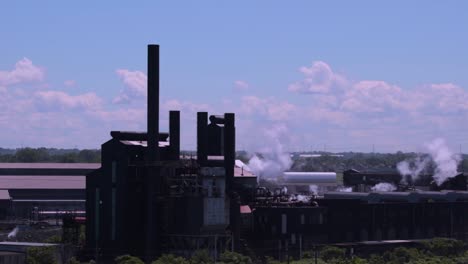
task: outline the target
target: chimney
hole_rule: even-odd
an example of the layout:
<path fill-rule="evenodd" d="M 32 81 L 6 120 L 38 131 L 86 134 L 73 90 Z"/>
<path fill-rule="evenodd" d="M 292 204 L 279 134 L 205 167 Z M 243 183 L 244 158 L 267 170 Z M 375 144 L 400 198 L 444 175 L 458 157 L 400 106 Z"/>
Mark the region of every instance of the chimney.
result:
<path fill-rule="evenodd" d="M 169 137 L 170 143 L 171 155 L 174 160 L 179 160 L 180 156 L 180 112 L 178 111 L 170 111 L 169 114 Z"/>
<path fill-rule="evenodd" d="M 223 137 L 224 143 L 224 164 L 226 172 L 226 190 L 228 193 L 233 190 L 234 172 L 235 160 L 236 156 L 235 145 L 235 113 L 225 113 L 224 116 L 225 123 L 224 124 L 224 139 Z"/>
<path fill-rule="evenodd" d="M 197 115 L 197 159 L 199 164 L 203 164 L 206 162 L 207 158 L 207 136 L 208 128 L 207 130 L 208 120 L 208 113 L 206 112 L 198 112 Z"/>
<path fill-rule="evenodd" d="M 148 143 L 147 152 L 148 162 L 155 162 L 160 160 L 159 152 L 159 144 L 158 140 L 159 134 L 159 66 L 159 45 L 150 44 L 148 47 L 147 77 L 147 130 L 148 136 L 147 143 Z"/>

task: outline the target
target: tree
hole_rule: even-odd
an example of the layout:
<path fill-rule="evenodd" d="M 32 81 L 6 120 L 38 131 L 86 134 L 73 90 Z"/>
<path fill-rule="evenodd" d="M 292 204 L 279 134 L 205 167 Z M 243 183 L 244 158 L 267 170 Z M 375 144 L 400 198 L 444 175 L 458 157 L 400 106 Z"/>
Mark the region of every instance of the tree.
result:
<path fill-rule="evenodd" d="M 35 149 L 29 148 L 24 148 L 19 150 L 18 150 L 15 155 L 17 163 L 18 162 L 35 162 L 48 161 L 49 159 L 49 155 L 46 149 L 44 148 Z"/>
<path fill-rule="evenodd" d="M 197 250 L 193 255 L 191 258 L 189 262 L 191 264 L 211 264 L 213 261 L 209 254 L 207 250 Z"/>
<path fill-rule="evenodd" d="M 345 256 L 345 249 L 340 248 L 331 246 L 326 246 L 328 247 L 324 247 L 320 252 L 320 258 L 327 262 L 333 259 L 343 259 Z"/>
<path fill-rule="evenodd" d="M 58 262 L 57 261 L 55 257 L 55 248 L 53 247 L 32 247 L 27 249 L 26 255 L 26 259 L 25 263 L 28 264 L 55 264 Z"/>
<path fill-rule="evenodd" d="M 136 257 L 129 255 L 123 255 L 115 258 L 115 260 L 116 264 L 144 264 L 144 262 L 140 259 L 137 257 Z"/>
<path fill-rule="evenodd" d="M 227 264 L 252 264 L 252 261 L 250 257 L 246 256 L 243 255 L 236 252 L 235 252 L 226 251 L 221 254 L 220 259 L 221 262 Z"/>
<path fill-rule="evenodd" d="M 173 254 L 164 254 L 156 260 L 151 263 L 154 264 L 189 264 L 189 261 L 182 257 L 171 255 Z"/>
<path fill-rule="evenodd" d="M 67 264 L 80 264 L 80 262 L 74 257 L 70 258 L 67 262 Z"/>
<path fill-rule="evenodd" d="M 462 254 L 465 246 L 463 242 L 459 240 L 447 238 L 435 238 L 431 240 L 423 242 L 422 243 L 425 249 L 429 252 L 435 255 L 442 256 L 454 256 Z"/>

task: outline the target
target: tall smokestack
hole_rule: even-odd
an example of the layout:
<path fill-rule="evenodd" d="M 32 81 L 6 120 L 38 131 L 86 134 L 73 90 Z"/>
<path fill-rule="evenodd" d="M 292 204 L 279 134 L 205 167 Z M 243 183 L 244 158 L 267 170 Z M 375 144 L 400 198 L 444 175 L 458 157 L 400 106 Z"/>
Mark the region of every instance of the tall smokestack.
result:
<path fill-rule="evenodd" d="M 177 160 L 179 160 L 180 156 L 180 111 L 170 111 L 169 114 L 169 132 L 170 146 L 172 159 Z"/>
<path fill-rule="evenodd" d="M 152 45 L 148 45 L 147 79 L 147 126 L 148 140 L 147 138 L 148 145 L 147 149 L 148 153 L 148 161 L 151 162 L 159 161 L 159 148 L 158 144 L 159 132 L 159 64 L 159 45 L 150 44 Z"/>

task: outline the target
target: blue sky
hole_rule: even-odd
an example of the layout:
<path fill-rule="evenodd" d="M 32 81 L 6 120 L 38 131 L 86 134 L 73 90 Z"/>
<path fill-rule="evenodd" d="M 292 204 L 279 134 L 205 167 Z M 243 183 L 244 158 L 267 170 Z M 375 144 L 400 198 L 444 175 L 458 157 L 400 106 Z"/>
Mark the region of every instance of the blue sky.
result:
<path fill-rule="evenodd" d="M 4 134 L 0 139 L 0 147 L 34 146 L 96 148 L 109 138 L 109 130 L 145 130 L 145 116 L 146 44 L 153 43 L 161 44 L 161 128 L 167 128 L 167 109 L 182 109 L 182 145 L 189 149 L 195 146 L 194 124 L 196 111 L 205 110 L 215 113 L 234 111 L 237 115 L 238 148 L 249 149 L 268 148 L 274 142 L 289 150 L 372 151 L 372 144 L 377 151 L 419 151 L 425 143 L 436 138 L 444 138 L 453 149 L 468 149 L 467 131 L 468 127 L 468 21 L 466 1 L 288 1 L 162 1 L 116 2 L 11 1 L 3 3 L 0 13 L 0 123 Z"/>

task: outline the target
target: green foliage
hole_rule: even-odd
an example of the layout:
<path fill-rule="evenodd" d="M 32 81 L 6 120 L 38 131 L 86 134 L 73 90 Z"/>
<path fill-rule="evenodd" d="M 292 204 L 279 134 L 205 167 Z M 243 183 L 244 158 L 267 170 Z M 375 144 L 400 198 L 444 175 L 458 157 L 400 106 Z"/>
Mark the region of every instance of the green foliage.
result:
<path fill-rule="evenodd" d="M 325 262 L 328 264 L 367 264 L 368 262 L 364 259 L 358 257 L 354 257 L 354 258 L 345 259 L 341 258 L 337 258 L 331 259 L 332 260 Z"/>
<path fill-rule="evenodd" d="M 171 255 L 173 254 L 164 254 L 156 260 L 151 263 L 154 264 L 189 264 L 189 261 L 182 257 Z"/>
<path fill-rule="evenodd" d="M 62 242 L 62 237 L 59 235 L 54 235 L 52 236 L 51 236 L 44 241 L 47 243 L 54 243 L 58 244 Z"/>
<path fill-rule="evenodd" d="M 74 257 L 70 258 L 67 262 L 67 264 L 80 264 L 80 262 Z"/>
<path fill-rule="evenodd" d="M 435 255 L 442 256 L 456 256 L 462 254 L 464 250 L 465 246 L 463 242 L 462 241 L 448 238 L 435 238 L 429 241 L 422 242 L 423 245 L 426 250 L 427 251 Z"/>
<path fill-rule="evenodd" d="M 80 231 L 78 241 L 79 245 L 85 245 L 86 239 L 86 227 L 85 225 L 81 225 L 80 227 Z"/>
<path fill-rule="evenodd" d="M 26 264 L 53 264 L 57 263 L 57 261 L 55 257 L 55 248 L 53 247 L 31 247 L 27 249 L 26 256 Z"/>
<path fill-rule="evenodd" d="M 91 150 L 83 149 L 85 150 L 70 149 L 66 150 L 64 149 L 42 148 L 30 148 L 26 147 L 28 148 L 23 148 L 6 152 L 0 153 L 0 162 L 29 162 L 33 163 L 38 162 L 48 162 L 71 163 L 81 162 L 84 163 L 99 163 L 101 158 L 100 154 L 100 150 Z"/>
<path fill-rule="evenodd" d="M 144 262 L 140 259 L 137 257 L 132 256 L 128 255 L 123 255 L 115 258 L 115 260 L 116 264 L 144 264 Z"/>
<path fill-rule="evenodd" d="M 243 255 L 236 252 L 235 252 L 226 251 L 222 253 L 220 257 L 220 261 L 225 264 L 252 264 L 252 261 L 250 257 L 246 256 Z"/>
<path fill-rule="evenodd" d="M 277 260 L 276 261 L 273 257 L 269 256 L 266 256 L 266 260 L 265 263 L 268 264 L 281 264 L 281 262 Z"/>
<path fill-rule="evenodd" d="M 384 253 L 383 257 L 385 261 L 385 263 L 392 263 L 396 264 L 403 263 L 407 263 L 410 261 L 412 261 L 420 259 L 424 257 L 424 254 L 417 249 L 415 248 L 397 247 L 399 248 L 396 248 L 392 251 L 388 251 Z"/>
<path fill-rule="evenodd" d="M 49 159 L 49 155 L 45 148 L 31 149 L 33 148 L 25 148 L 18 150 L 15 155 L 18 162 L 38 162 L 41 160 L 47 160 Z"/>
<path fill-rule="evenodd" d="M 343 259 L 345 256 L 345 249 L 340 248 L 331 246 L 326 246 L 328 247 L 324 247 L 320 252 L 320 258 L 327 262 L 333 259 Z"/>
<path fill-rule="evenodd" d="M 192 264 L 210 264 L 214 261 L 213 260 L 209 254 L 210 253 L 206 250 L 197 250 L 193 255 L 190 260 L 189 263 Z"/>

